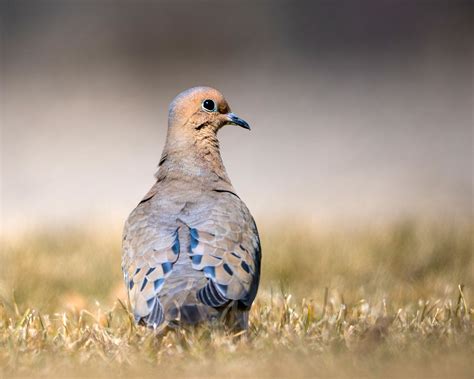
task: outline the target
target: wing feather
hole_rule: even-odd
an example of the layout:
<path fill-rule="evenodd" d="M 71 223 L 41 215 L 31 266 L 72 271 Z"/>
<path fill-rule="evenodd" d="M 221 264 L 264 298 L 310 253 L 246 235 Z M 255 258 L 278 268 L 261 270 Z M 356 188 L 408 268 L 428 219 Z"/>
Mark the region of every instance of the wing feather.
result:
<path fill-rule="evenodd" d="M 147 321 L 154 323 L 163 319 L 163 312 L 157 296 L 164 284 L 165 280 L 170 274 L 173 268 L 173 264 L 177 261 L 180 249 L 179 242 L 179 228 L 176 224 L 168 223 L 154 224 L 149 222 L 146 209 L 150 204 L 142 201 L 132 213 L 127 221 L 124 231 L 122 267 L 132 309 L 137 320 L 144 319 L 148 316 Z"/>
<path fill-rule="evenodd" d="M 205 276 L 209 279 L 209 283 L 199 291 L 198 297 L 207 305 L 214 306 L 217 302 L 209 296 L 217 290 L 221 296 L 229 301 L 234 300 L 240 301 L 246 306 L 250 306 L 254 299 L 259 281 L 261 252 L 258 234 L 254 221 L 247 208 L 239 198 L 227 193 L 219 193 L 213 208 L 207 212 L 193 212 L 193 216 L 187 220 L 190 227 L 190 244 L 188 252 L 192 260 L 193 268 L 197 270 L 202 270 Z"/>

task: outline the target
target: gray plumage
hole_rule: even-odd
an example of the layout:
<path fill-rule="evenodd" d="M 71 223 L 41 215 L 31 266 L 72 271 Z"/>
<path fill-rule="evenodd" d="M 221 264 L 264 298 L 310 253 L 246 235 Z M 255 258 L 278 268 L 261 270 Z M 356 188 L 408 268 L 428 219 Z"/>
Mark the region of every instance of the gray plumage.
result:
<path fill-rule="evenodd" d="M 124 226 L 122 267 L 130 301 L 136 321 L 150 326 L 192 324 L 221 319 L 234 329 L 246 329 L 248 322 L 248 312 L 256 295 L 259 282 L 261 253 L 259 237 L 255 223 L 248 209 L 235 192 L 225 170 L 220 156 L 217 132 L 223 125 L 234 124 L 249 129 L 248 124 L 233 114 L 223 96 L 216 90 L 206 87 L 196 87 L 179 94 L 170 105 L 167 138 L 155 184 L 129 216 Z"/>

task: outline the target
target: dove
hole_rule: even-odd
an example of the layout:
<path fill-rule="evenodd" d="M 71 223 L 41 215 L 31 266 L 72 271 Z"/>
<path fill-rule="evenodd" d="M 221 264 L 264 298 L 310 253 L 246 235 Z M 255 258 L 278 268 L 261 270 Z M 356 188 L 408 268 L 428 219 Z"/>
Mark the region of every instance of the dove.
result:
<path fill-rule="evenodd" d="M 208 87 L 193 87 L 177 95 L 169 106 L 167 137 L 156 175 L 156 182 L 131 213 L 125 223 L 123 235 L 122 269 L 132 311 L 136 322 L 152 328 L 171 327 L 209 323 L 220 323 L 233 330 L 246 330 L 248 326 L 248 315 L 259 286 L 261 259 L 261 249 L 259 236 L 255 222 L 247 207 L 237 194 L 231 183 L 221 157 L 217 133 L 224 125 L 235 125 L 250 130 L 249 124 L 231 112 L 229 105 L 224 97 L 218 90 Z"/>

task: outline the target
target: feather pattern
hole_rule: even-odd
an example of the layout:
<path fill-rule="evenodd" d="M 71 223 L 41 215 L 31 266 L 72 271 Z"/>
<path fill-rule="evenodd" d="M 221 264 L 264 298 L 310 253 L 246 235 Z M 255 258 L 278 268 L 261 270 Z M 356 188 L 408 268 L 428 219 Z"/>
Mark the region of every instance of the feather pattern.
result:
<path fill-rule="evenodd" d="M 123 241 L 122 269 L 131 305 L 136 321 L 155 328 L 162 324 L 178 325 L 182 322 L 193 324 L 227 315 L 231 323 L 242 329 L 247 326 L 248 312 L 256 295 L 259 282 L 261 253 L 259 237 L 255 223 L 247 207 L 235 193 L 222 163 L 216 133 L 221 122 L 212 115 L 201 111 L 202 98 L 214 98 L 222 111 L 228 111 L 229 107 L 220 93 L 212 89 L 200 87 L 181 94 L 171 104 L 167 142 L 159 166 L 156 183 L 132 212 L 125 223 Z"/>
<path fill-rule="evenodd" d="M 205 210 L 201 212 L 193 212 L 188 221 L 188 225 L 192 225 L 190 232 L 190 241 L 189 252 L 192 262 L 192 267 L 197 270 L 203 271 L 204 275 L 214 284 L 205 290 L 207 294 L 212 289 L 216 289 L 221 296 L 228 300 L 237 300 L 248 306 L 253 300 L 252 287 L 259 278 L 260 244 L 255 224 L 243 202 L 238 198 L 227 193 L 219 193 L 215 201 L 215 206 L 209 210 Z"/>

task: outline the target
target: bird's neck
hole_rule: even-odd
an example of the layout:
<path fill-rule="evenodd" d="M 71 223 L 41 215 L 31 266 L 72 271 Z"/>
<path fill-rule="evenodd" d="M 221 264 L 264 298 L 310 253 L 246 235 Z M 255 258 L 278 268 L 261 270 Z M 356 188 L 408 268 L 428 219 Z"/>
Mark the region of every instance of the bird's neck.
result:
<path fill-rule="evenodd" d="M 230 184 L 230 180 L 227 174 L 221 157 L 218 139 L 215 132 L 202 130 L 198 135 L 191 138 L 172 138 L 168 135 L 167 141 L 159 164 L 160 168 L 157 174 L 158 179 L 166 177 L 175 180 L 181 178 L 201 181 L 216 180 L 220 180 Z"/>

